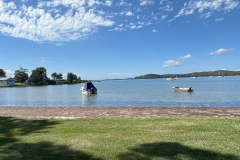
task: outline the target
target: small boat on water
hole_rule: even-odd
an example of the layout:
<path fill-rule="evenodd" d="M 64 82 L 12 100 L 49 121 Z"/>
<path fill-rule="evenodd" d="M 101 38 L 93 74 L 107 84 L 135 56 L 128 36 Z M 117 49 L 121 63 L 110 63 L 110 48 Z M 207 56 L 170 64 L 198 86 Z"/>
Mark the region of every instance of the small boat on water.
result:
<path fill-rule="evenodd" d="M 176 80 L 176 78 L 167 78 L 168 81 Z"/>
<path fill-rule="evenodd" d="M 97 90 L 95 86 L 90 82 L 85 83 L 85 85 L 83 88 L 82 86 L 80 90 L 82 91 L 82 94 L 97 94 Z"/>
<path fill-rule="evenodd" d="M 187 88 L 173 87 L 172 87 L 175 91 L 180 92 L 193 92 L 193 88 L 191 87 Z"/>

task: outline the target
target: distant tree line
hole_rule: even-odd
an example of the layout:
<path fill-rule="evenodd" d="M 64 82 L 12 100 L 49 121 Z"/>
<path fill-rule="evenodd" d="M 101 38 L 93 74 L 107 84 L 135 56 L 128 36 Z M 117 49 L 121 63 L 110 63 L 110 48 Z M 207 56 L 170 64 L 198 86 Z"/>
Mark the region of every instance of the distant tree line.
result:
<path fill-rule="evenodd" d="M 216 71 L 212 71 L 196 72 L 184 74 L 161 74 L 163 75 L 157 74 L 148 74 L 135 77 L 135 79 L 148 79 L 165 78 L 174 78 L 179 77 L 177 78 L 190 77 L 199 77 L 216 76 L 233 76 L 240 75 L 240 71 L 234 71 L 222 70 L 218 70 Z"/>
<path fill-rule="evenodd" d="M 62 84 L 79 83 L 86 82 L 86 80 L 81 80 L 81 76 L 77 77 L 77 75 L 70 72 L 67 73 L 67 80 L 63 80 L 63 76 L 62 73 L 57 73 L 55 72 L 51 74 L 51 76 L 53 79 L 54 80 L 49 80 L 51 79 L 47 77 L 47 70 L 43 67 L 39 67 L 33 70 L 30 76 L 28 75 L 29 71 L 27 69 L 23 68 L 20 65 L 20 69 L 15 71 L 14 76 L 15 81 L 19 83 L 25 83 L 38 85 L 51 84 Z M 2 69 L 0 69 L 0 77 L 6 77 L 6 72 Z"/>

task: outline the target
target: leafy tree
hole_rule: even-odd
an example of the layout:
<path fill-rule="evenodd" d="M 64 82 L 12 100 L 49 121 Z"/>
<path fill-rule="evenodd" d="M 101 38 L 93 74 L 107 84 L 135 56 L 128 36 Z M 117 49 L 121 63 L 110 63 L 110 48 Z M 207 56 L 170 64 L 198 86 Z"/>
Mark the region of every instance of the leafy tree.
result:
<path fill-rule="evenodd" d="M 17 81 L 22 83 L 23 82 L 27 80 L 28 80 L 28 73 L 27 75 L 28 70 L 21 67 L 20 68 L 20 69 L 15 71 L 14 75 L 14 79 Z"/>
<path fill-rule="evenodd" d="M 63 76 L 60 72 L 58 75 L 55 71 L 54 73 L 52 73 L 51 77 L 54 79 L 62 79 L 62 75 Z"/>
<path fill-rule="evenodd" d="M 6 75 L 4 74 L 6 74 L 4 70 L 0 68 L 0 77 L 5 77 Z"/>
<path fill-rule="evenodd" d="M 67 80 L 71 83 L 75 80 L 77 80 L 77 78 L 76 74 L 70 73 L 72 72 L 68 72 L 67 75 Z"/>
<path fill-rule="evenodd" d="M 56 72 L 52 73 L 51 77 L 54 79 L 57 79 L 57 75 L 58 76 Z"/>
<path fill-rule="evenodd" d="M 46 71 L 47 70 L 43 67 L 38 67 L 40 68 L 36 68 L 36 70 L 32 70 L 32 73 L 30 77 L 30 82 L 35 83 L 37 85 L 39 83 L 40 83 L 44 84 L 47 79 L 48 79 Z"/>
<path fill-rule="evenodd" d="M 62 79 L 62 75 L 63 76 L 60 72 L 58 75 L 57 73 L 57 79 Z"/>
<path fill-rule="evenodd" d="M 78 83 L 81 83 L 81 78 L 80 75 L 77 79 Z"/>

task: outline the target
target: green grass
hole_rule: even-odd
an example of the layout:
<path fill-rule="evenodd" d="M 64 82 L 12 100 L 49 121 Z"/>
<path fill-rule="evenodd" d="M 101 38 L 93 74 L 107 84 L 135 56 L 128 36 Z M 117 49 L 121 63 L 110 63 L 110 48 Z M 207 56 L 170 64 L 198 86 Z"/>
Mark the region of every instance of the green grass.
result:
<path fill-rule="evenodd" d="M 148 160 L 153 159 L 179 160 L 184 159 L 202 160 L 206 159 L 219 160 L 240 160 L 240 119 L 195 118 L 162 118 L 140 119 L 107 118 L 93 119 L 61 120 L 43 120 L 7 118 L 0 117 L 0 159 L 3 160 L 50 160 L 54 159 L 59 160 L 71 159 L 75 160 L 82 159 L 91 160 L 89 159 L 100 160 L 105 159 L 134 160 L 144 159 Z"/>
<path fill-rule="evenodd" d="M 29 84 L 25 83 L 14 83 L 18 86 L 27 86 Z"/>

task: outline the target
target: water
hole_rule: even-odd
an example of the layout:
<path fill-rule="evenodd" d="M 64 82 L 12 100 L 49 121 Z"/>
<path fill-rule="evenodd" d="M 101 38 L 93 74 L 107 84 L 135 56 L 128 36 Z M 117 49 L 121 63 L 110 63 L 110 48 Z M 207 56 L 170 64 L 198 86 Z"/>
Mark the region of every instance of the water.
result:
<path fill-rule="evenodd" d="M 207 107 L 209 106 L 240 107 L 240 76 L 228 76 L 224 77 L 217 77 L 211 78 L 207 77 L 197 78 L 181 78 L 175 81 L 168 81 L 165 79 L 156 79 L 124 80 L 116 80 L 96 82 L 94 84 L 98 90 L 98 95 L 82 95 L 80 89 L 85 84 L 61 85 L 26 87 L 22 87 L 0 88 L 0 106 L 154 106 L 158 107 L 171 106 L 181 107 L 186 106 L 191 106 L 195 107 L 202 106 Z M 192 93 L 176 92 L 171 88 L 176 86 L 181 87 L 187 87 L 192 86 L 194 90 Z"/>

